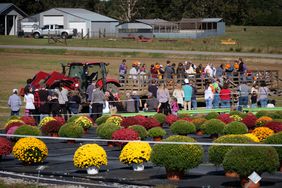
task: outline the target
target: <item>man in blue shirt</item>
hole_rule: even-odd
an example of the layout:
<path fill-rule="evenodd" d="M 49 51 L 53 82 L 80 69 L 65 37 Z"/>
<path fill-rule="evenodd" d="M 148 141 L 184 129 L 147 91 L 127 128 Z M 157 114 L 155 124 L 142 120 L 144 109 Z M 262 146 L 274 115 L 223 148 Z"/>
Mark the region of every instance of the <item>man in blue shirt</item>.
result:
<path fill-rule="evenodd" d="M 188 106 L 188 110 L 191 110 L 191 104 L 192 92 L 192 88 L 189 84 L 189 80 L 187 79 L 184 80 L 184 86 L 183 84 L 182 88 L 184 92 L 184 110 L 187 110 L 187 106 Z"/>
<path fill-rule="evenodd" d="M 21 99 L 18 95 L 18 91 L 17 89 L 13 89 L 13 94 L 9 97 L 8 104 L 11 109 L 11 116 L 15 115 L 18 116 L 19 116 L 20 106 L 21 108 L 22 103 Z"/>

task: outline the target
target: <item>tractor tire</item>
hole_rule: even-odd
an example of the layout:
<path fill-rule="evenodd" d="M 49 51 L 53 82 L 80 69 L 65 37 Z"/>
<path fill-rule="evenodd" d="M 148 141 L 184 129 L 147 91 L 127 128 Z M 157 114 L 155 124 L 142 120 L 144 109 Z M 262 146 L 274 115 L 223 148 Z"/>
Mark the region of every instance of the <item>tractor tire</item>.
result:
<path fill-rule="evenodd" d="M 40 38 L 40 34 L 37 32 L 33 34 L 33 38 L 38 39 Z"/>
<path fill-rule="evenodd" d="M 67 39 L 68 38 L 68 34 L 65 32 L 64 31 L 61 35 L 62 40 L 63 39 Z"/>

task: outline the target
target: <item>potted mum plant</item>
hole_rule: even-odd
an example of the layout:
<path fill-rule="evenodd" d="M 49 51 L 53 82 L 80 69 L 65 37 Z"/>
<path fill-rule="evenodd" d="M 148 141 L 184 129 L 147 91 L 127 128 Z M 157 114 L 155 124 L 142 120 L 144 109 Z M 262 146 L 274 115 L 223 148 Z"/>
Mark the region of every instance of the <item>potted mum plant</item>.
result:
<path fill-rule="evenodd" d="M 2 160 L 2 156 L 9 155 L 11 153 L 12 149 L 12 145 L 10 141 L 6 138 L 0 137 L 0 161 Z"/>
<path fill-rule="evenodd" d="M 200 117 L 192 119 L 192 122 L 195 126 L 196 130 L 196 134 L 200 136 L 203 135 L 203 132 L 200 127 L 201 127 L 202 124 L 207 121 L 205 118 Z"/>
<path fill-rule="evenodd" d="M 44 142 L 36 138 L 30 137 L 25 137 L 27 138 L 22 138 L 17 141 L 13 148 L 13 154 L 15 158 L 21 161 L 25 164 L 32 165 L 30 164 L 43 163 L 46 158 L 48 155 L 48 149 Z"/>
<path fill-rule="evenodd" d="M 166 170 L 167 174 L 167 178 L 171 180 L 178 180 L 182 178 L 184 174 L 185 170 L 195 168 L 201 163 L 203 155 L 203 149 L 200 145 L 178 144 L 157 144 L 153 146 L 151 157 L 151 161 L 158 166 L 164 166 Z M 197 142 L 193 138 L 186 136 L 180 136 L 171 136 L 163 141 L 165 142 Z"/>
<path fill-rule="evenodd" d="M 99 125 L 96 130 L 96 133 L 100 138 L 105 139 L 111 139 L 112 137 L 113 132 L 115 132 L 115 131 L 120 129 L 121 127 L 113 123 L 104 123 L 100 125 Z M 114 145 L 112 142 L 108 142 L 108 146 L 111 147 L 115 146 Z"/>
<path fill-rule="evenodd" d="M 270 136 L 263 141 L 263 143 L 270 144 L 281 144 L 282 142 L 282 132 L 278 132 L 280 133 L 272 134 L 274 135 Z M 280 172 L 282 172 L 282 147 L 274 147 L 278 154 L 280 163 Z"/>
<path fill-rule="evenodd" d="M 157 113 L 151 117 L 155 118 L 161 125 L 165 122 L 166 118 L 166 115 L 162 113 Z"/>
<path fill-rule="evenodd" d="M 137 132 L 141 140 L 143 140 L 147 138 L 148 134 L 147 130 L 142 126 L 140 125 L 134 125 L 127 128 L 132 129 Z"/>
<path fill-rule="evenodd" d="M 223 133 L 223 130 L 225 126 L 225 124 L 220 120 L 216 119 L 212 119 L 207 121 L 201 125 L 201 128 L 205 134 L 209 134 L 211 137 L 212 138 L 217 138 L 219 134 L 220 135 L 224 134 Z"/>
<path fill-rule="evenodd" d="M 41 132 L 39 128 L 34 126 L 27 125 L 23 125 L 19 127 L 15 130 L 14 134 L 17 135 L 24 135 L 37 136 L 41 135 Z M 15 138 L 15 140 L 17 140 L 20 138 Z"/>
<path fill-rule="evenodd" d="M 78 168 L 85 168 L 87 169 L 87 173 L 91 175 L 98 174 L 99 170 L 99 168 L 103 165 L 107 165 L 107 155 L 104 149 L 100 146 L 96 144 L 86 144 L 81 146 L 76 150 L 76 151 L 73 158 L 74 166 Z"/>
<path fill-rule="evenodd" d="M 179 120 L 175 122 L 170 126 L 170 128 L 173 134 L 184 135 L 191 134 L 189 133 L 194 133 L 196 132 L 196 128 L 194 124 L 184 120 Z"/>
<path fill-rule="evenodd" d="M 62 125 L 59 121 L 55 120 L 52 120 L 48 122 L 41 127 L 41 130 L 43 135 L 47 135 L 55 137 L 58 137 L 58 133 Z"/>
<path fill-rule="evenodd" d="M 119 159 L 122 163 L 130 165 L 132 165 L 134 171 L 143 171 L 144 169 L 144 165 L 143 163 L 148 161 L 150 160 L 151 150 L 152 150 L 149 144 L 148 143 L 136 142 L 129 142 L 129 143 L 125 145 L 120 154 Z"/>
<path fill-rule="evenodd" d="M 85 133 L 87 133 L 87 130 L 93 126 L 92 120 L 89 118 L 85 116 L 81 116 L 77 118 L 73 121 L 73 122 L 79 126 L 81 126 L 84 130 Z"/>
<path fill-rule="evenodd" d="M 235 121 L 230 123 L 226 125 L 225 126 L 223 132 L 228 135 L 229 134 L 246 134 L 248 132 L 248 128 L 247 127 L 244 123 Z"/>
<path fill-rule="evenodd" d="M 279 158 L 277 153 L 275 149 L 271 147 L 250 147 L 243 146 L 239 147 L 234 147 L 229 151 L 226 154 L 223 161 L 223 167 L 225 171 L 233 171 L 238 173 L 240 177 L 241 181 L 241 185 L 245 188 L 253 186 L 259 187 L 259 183 L 255 184 L 251 181 L 250 180 L 249 182 L 247 177 L 253 173 L 254 171 L 260 175 L 265 172 L 271 173 L 276 171 L 279 166 Z"/>
<path fill-rule="evenodd" d="M 83 128 L 82 127 L 72 123 L 67 123 L 60 127 L 60 128 L 58 133 L 60 137 L 78 138 L 82 137 L 82 136 L 84 132 Z M 75 140 L 69 140 L 66 142 L 71 143 L 75 143 Z"/>
<path fill-rule="evenodd" d="M 154 141 L 158 141 L 162 140 L 162 138 L 166 135 L 166 131 L 160 127 L 155 127 L 151 128 L 148 132 L 148 136 L 152 138 L 153 138 Z"/>
<path fill-rule="evenodd" d="M 267 127 L 258 127 L 256 128 L 252 131 L 252 135 L 253 134 L 261 141 L 265 139 L 275 133 L 274 132 L 274 131 Z"/>
<path fill-rule="evenodd" d="M 138 134 L 137 132 L 133 130 L 128 128 L 123 128 L 125 129 L 121 129 L 114 131 L 116 132 L 113 132 L 112 136 L 112 140 L 138 140 L 140 139 Z M 122 146 L 125 146 L 127 142 L 115 142 L 114 144 L 122 148 L 124 147 Z"/>
<path fill-rule="evenodd" d="M 173 114 L 170 114 L 166 116 L 165 123 L 169 125 L 169 126 L 173 124 L 174 122 L 178 120 L 178 116 Z"/>

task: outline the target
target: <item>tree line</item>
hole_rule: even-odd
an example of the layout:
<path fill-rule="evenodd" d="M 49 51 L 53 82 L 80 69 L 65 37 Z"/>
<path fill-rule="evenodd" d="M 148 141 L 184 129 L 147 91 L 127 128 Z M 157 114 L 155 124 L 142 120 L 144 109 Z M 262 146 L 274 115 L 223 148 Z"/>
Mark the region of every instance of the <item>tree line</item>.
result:
<path fill-rule="evenodd" d="M 55 0 L 6 0 L 0 0 L 3 2 L 13 3 L 30 15 L 36 14 L 49 9 L 57 7 L 64 8 L 83 8 L 123 21 L 132 21 L 136 19 L 152 19 L 159 18 L 171 21 L 178 21 L 184 18 L 220 17 L 229 25 L 257 25 L 278 26 L 282 26 L 282 0 Z"/>

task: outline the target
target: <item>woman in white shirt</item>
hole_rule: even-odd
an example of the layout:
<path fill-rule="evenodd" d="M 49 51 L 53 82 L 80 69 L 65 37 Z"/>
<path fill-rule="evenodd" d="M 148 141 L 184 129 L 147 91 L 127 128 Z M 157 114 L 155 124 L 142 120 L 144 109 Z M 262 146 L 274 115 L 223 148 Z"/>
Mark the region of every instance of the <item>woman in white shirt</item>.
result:
<path fill-rule="evenodd" d="M 208 109 L 212 109 L 213 107 L 212 103 L 213 101 L 214 94 L 211 87 L 209 83 L 207 83 L 205 87 L 204 97 L 206 102 L 206 108 Z"/>
<path fill-rule="evenodd" d="M 181 84 L 178 84 L 174 90 L 173 93 L 173 98 L 174 96 L 177 100 L 177 103 L 179 107 L 179 109 L 182 109 L 183 108 L 183 104 L 184 100 L 183 102 L 184 95 L 184 91 L 182 89 Z"/>
<path fill-rule="evenodd" d="M 25 108 L 25 115 L 28 116 L 32 115 L 33 114 L 35 109 L 34 100 L 34 95 L 32 93 L 32 87 L 30 87 L 28 91 L 30 91 L 24 95 L 24 102 L 26 103 Z"/>

